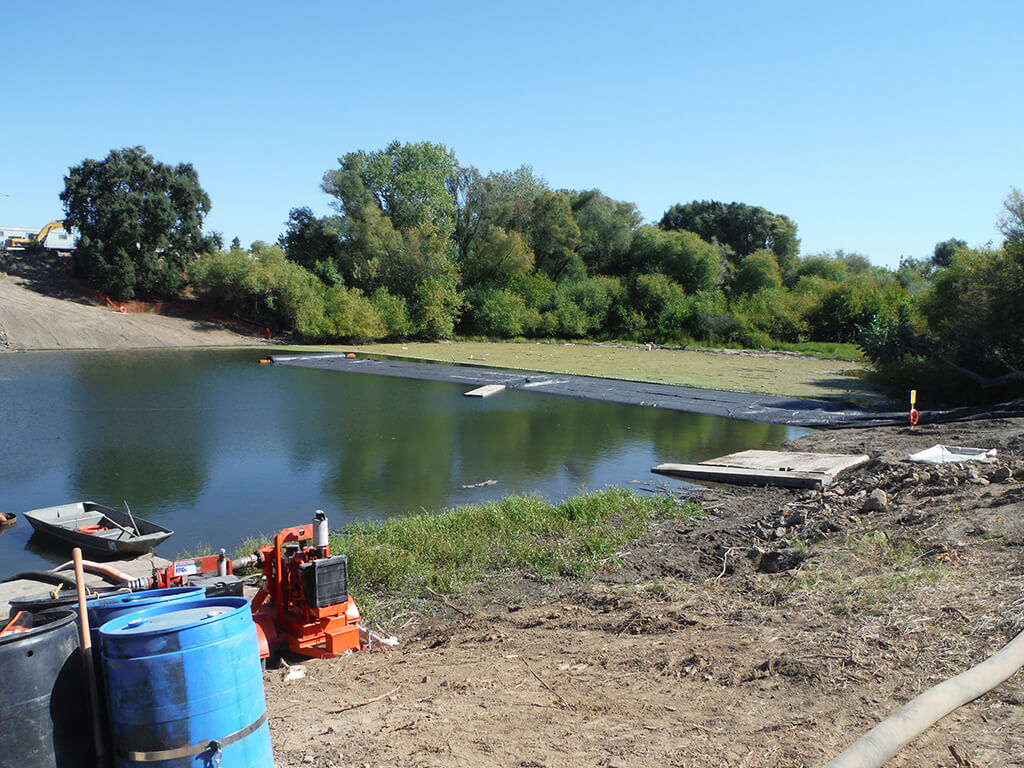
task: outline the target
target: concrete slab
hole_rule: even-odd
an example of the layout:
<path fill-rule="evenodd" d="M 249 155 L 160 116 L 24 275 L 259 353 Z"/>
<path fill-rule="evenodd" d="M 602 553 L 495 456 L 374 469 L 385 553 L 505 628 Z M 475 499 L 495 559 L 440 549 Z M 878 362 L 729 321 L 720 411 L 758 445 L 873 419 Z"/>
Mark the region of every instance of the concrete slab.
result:
<path fill-rule="evenodd" d="M 839 474 L 867 462 L 870 457 L 866 455 L 842 455 L 754 450 L 740 452 L 694 464 L 682 464 L 666 463 L 653 468 L 653 472 L 674 476 L 744 485 L 771 485 L 785 487 L 817 489 L 831 485 Z"/>

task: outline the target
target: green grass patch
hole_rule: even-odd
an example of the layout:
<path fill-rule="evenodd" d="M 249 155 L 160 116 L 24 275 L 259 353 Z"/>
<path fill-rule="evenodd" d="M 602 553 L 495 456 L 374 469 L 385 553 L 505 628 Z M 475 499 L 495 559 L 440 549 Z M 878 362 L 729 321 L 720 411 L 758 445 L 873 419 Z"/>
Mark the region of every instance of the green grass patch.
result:
<path fill-rule="evenodd" d="M 866 359 L 862 350 L 857 344 L 833 342 L 806 342 L 796 343 L 772 342 L 768 348 L 772 350 L 793 352 L 821 359 L 854 361 L 864 363 Z"/>
<path fill-rule="evenodd" d="M 533 580 L 585 579 L 599 569 L 617 564 L 616 553 L 658 519 L 700 516 L 697 504 L 682 505 L 670 498 L 640 496 L 621 488 L 579 495 L 555 505 L 537 496 L 510 496 L 497 501 L 428 513 L 408 514 L 383 521 L 350 524 L 338 535 L 332 535 L 331 552 L 348 554 L 351 592 L 364 613 L 383 623 L 433 591 L 443 594 L 455 594 L 500 580 L 510 584 L 523 577 Z"/>
<path fill-rule="evenodd" d="M 874 530 L 848 535 L 840 544 L 809 544 L 800 541 L 800 547 L 808 556 L 802 568 L 791 581 L 771 584 L 772 602 L 785 598 L 814 596 L 816 602 L 827 602 L 829 612 L 844 615 L 885 611 L 892 601 L 924 584 L 935 582 L 952 576 L 951 566 L 937 557 L 930 556 L 915 542 L 905 539 L 893 539 L 883 531 Z"/>

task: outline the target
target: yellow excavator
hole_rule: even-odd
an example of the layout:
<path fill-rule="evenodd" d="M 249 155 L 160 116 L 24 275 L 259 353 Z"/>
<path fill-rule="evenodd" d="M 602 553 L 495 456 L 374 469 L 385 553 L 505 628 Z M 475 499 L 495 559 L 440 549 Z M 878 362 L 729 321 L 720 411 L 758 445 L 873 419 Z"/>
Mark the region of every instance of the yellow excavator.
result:
<path fill-rule="evenodd" d="M 33 236 L 27 237 L 10 237 L 4 245 L 7 250 L 21 250 L 29 248 L 44 248 L 49 234 L 58 230 L 62 230 L 64 226 L 64 222 L 60 220 L 49 222 L 37 233 Z M 72 242 L 68 233 L 67 237 L 69 241 L 67 248 L 56 248 L 53 250 L 70 250 L 72 246 Z"/>

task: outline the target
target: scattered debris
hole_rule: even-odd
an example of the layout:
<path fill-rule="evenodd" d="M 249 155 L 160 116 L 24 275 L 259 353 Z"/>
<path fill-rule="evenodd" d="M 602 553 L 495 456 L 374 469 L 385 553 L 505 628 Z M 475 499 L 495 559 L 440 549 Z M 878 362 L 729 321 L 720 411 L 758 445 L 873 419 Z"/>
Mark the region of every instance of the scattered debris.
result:
<path fill-rule="evenodd" d="M 991 462 L 997 457 L 997 450 L 936 444 L 929 448 L 907 456 L 907 460 L 920 463 L 939 464 L 946 464 L 973 461 Z"/>

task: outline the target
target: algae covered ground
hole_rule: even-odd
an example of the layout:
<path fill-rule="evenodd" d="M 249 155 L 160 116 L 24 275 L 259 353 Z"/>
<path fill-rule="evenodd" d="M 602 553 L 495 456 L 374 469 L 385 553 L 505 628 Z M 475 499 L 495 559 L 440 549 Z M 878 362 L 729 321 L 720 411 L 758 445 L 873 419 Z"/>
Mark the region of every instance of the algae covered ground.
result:
<path fill-rule="evenodd" d="M 609 344 L 535 342 L 454 341 L 450 342 L 417 342 L 363 345 L 331 349 L 394 357 L 480 365 L 552 373 L 566 373 L 722 390 L 812 398 L 865 400 L 875 397 L 862 377 L 866 369 L 865 362 L 848 359 L 823 359 L 793 352 L 734 350 L 687 349 Z"/>

